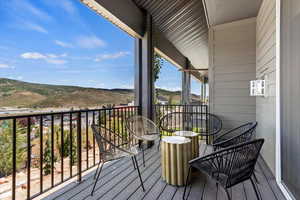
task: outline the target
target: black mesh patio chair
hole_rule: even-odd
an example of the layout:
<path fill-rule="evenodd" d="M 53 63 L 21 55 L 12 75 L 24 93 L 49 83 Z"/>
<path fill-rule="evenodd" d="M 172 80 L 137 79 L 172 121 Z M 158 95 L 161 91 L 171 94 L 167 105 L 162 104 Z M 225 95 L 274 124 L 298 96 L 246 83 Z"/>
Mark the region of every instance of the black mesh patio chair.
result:
<path fill-rule="evenodd" d="M 216 137 L 215 138 L 212 145 L 214 150 L 221 149 L 219 148 L 224 148 L 237 144 L 251 140 L 255 132 L 257 126 L 257 122 L 249 122 L 251 123 L 247 123 L 235 128 L 228 131 Z"/>
<path fill-rule="evenodd" d="M 147 147 L 147 142 L 153 142 L 158 139 L 159 139 L 160 135 L 160 131 L 156 124 L 154 122 L 147 118 L 139 115 L 135 115 L 130 117 L 126 119 L 126 123 L 125 124 L 126 128 L 133 137 L 141 142 L 139 145 L 142 151 L 143 155 L 143 165 L 145 166 L 144 152 Z"/>
<path fill-rule="evenodd" d="M 265 139 L 258 139 L 236 145 L 214 152 L 211 154 L 201 157 L 189 161 L 189 172 L 187 176 L 183 197 L 185 200 L 186 187 L 187 187 L 190 174 L 192 168 L 196 169 L 208 175 L 208 176 L 216 181 L 217 187 L 220 185 L 223 187 L 226 193 L 229 200 L 231 199 L 229 194 L 228 189 L 234 186 L 247 180 L 250 180 L 256 195 L 257 199 L 259 199 L 259 193 L 257 189 L 256 185 L 252 178 L 257 160 L 261 149 Z"/>
<path fill-rule="evenodd" d="M 138 147 L 129 137 L 125 139 L 117 134 L 111 130 L 104 127 L 98 125 L 92 124 L 91 127 L 97 143 L 99 148 L 100 160 L 96 171 L 94 176 L 95 182 L 92 190 L 91 195 L 93 195 L 94 191 L 102 170 L 102 168 L 105 162 L 111 161 L 124 158 L 129 157 L 131 158 L 133 163 L 134 169 L 136 169 L 138 173 L 140 181 L 143 191 L 145 191 L 136 156 L 138 153 Z"/>
<path fill-rule="evenodd" d="M 218 116 L 209 113 L 193 112 L 173 112 L 167 114 L 160 119 L 160 125 L 159 125 L 162 133 L 170 135 L 176 131 L 186 130 L 187 131 L 192 131 L 197 133 L 201 136 L 203 136 L 207 138 L 211 136 L 213 136 L 219 133 L 222 129 L 222 122 Z"/>

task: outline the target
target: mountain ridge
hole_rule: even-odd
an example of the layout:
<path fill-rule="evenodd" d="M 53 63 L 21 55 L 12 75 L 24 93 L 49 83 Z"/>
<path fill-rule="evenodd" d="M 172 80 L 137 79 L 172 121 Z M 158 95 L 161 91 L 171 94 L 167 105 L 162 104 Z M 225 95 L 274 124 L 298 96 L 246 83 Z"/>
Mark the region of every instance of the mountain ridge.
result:
<path fill-rule="evenodd" d="M 79 108 L 96 107 L 109 104 L 113 104 L 117 105 L 122 104 L 127 104 L 134 100 L 134 90 L 132 89 L 115 88 L 111 89 L 74 86 L 58 85 L 25 82 L 6 78 L 0 78 L 0 107 L 35 108 L 60 107 L 75 107 Z M 171 91 L 157 88 L 157 92 L 158 96 L 173 102 L 175 104 L 180 102 L 181 91 Z M 198 96 L 193 94 L 192 97 L 196 99 Z"/>

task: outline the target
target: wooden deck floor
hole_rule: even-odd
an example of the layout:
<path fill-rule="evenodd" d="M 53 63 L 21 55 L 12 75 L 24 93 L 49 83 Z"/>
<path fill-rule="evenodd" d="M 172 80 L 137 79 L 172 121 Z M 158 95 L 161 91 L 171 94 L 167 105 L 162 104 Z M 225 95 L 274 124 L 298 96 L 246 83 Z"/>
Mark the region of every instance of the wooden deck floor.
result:
<path fill-rule="evenodd" d="M 176 187 L 166 184 L 161 178 L 160 152 L 159 154 L 156 149 L 150 149 L 145 153 L 146 167 L 142 166 L 141 156 L 138 156 L 138 160 L 140 164 L 140 168 L 146 191 L 142 191 L 138 177 L 137 171 L 133 167 L 131 159 L 124 159 L 112 162 L 104 166 L 102 173 L 101 178 L 96 187 L 95 193 L 93 197 L 90 195 L 94 181 L 93 180 L 94 171 L 83 177 L 83 182 L 79 184 L 75 182 L 69 184 L 57 191 L 42 199 L 61 200 L 103 199 L 105 200 L 116 199 L 123 200 L 127 199 L 136 200 L 153 200 L 157 199 L 166 200 L 173 200 L 182 199 L 184 187 Z M 222 188 L 217 189 L 215 183 L 203 174 L 199 173 L 194 173 L 192 179 L 192 185 L 188 187 L 188 199 L 193 199 L 197 200 L 201 199 L 206 200 L 226 200 L 226 194 Z M 285 199 L 276 184 L 274 177 L 261 159 L 260 159 L 256 169 L 257 178 L 259 179 L 258 187 L 263 200 L 281 200 Z M 256 198 L 250 182 L 245 182 L 232 188 L 231 193 L 232 199 L 241 200 L 255 200 Z"/>

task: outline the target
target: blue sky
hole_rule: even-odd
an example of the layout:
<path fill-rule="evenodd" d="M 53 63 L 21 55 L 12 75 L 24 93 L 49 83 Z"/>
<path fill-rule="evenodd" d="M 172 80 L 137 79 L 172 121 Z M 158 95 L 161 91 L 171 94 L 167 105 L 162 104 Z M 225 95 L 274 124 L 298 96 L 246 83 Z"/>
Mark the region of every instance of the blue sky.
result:
<path fill-rule="evenodd" d="M 88 87 L 105 88 L 133 88 L 134 66 L 134 57 L 133 53 L 134 43 L 134 39 L 102 17 L 97 15 L 77 0 L 10 0 L 8 1 L 0 1 L 0 77 L 4 77 L 9 78 L 38 83 L 73 85 Z M 181 79 L 181 75 L 175 67 L 168 63 L 166 63 L 162 70 L 161 77 L 157 82 L 157 86 L 168 89 L 176 90 L 180 88 Z M 199 86 L 193 86 L 193 92 L 197 92 Z"/>

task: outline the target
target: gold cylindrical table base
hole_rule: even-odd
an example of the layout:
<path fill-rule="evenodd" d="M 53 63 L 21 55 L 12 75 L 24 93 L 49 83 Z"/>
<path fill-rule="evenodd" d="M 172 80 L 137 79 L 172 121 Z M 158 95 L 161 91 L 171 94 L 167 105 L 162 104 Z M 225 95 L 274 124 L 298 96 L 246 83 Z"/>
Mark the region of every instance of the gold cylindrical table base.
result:
<path fill-rule="evenodd" d="M 191 158 L 192 159 L 199 157 L 199 134 L 191 131 L 177 131 L 172 134 L 175 136 L 179 136 L 189 138 L 191 140 L 191 144 L 190 146 L 191 150 L 190 150 L 192 155 Z"/>
<path fill-rule="evenodd" d="M 172 185 L 183 186 L 185 183 L 188 172 L 188 161 L 192 159 L 191 144 L 192 144 L 190 139 L 188 138 L 177 136 L 167 136 L 162 138 L 161 145 L 161 152 L 162 174 L 162 179 L 167 182 L 167 183 Z"/>

